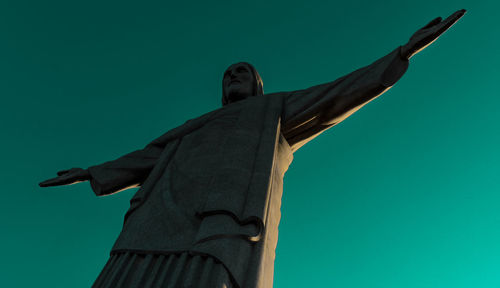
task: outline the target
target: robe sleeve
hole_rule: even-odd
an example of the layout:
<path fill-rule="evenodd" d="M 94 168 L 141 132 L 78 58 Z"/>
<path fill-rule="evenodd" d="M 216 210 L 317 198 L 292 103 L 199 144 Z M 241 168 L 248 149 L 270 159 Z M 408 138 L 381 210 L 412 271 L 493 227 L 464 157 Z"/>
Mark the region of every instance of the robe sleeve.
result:
<path fill-rule="evenodd" d="M 332 82 L 293 92 L 285 92 L 284 99 L 284 109 L 282 117 L 282 133 L 294 151 L 327 129 L 341 122 L 366 104 L 386 91 L 399 80 L 408 68 L 409 61 L 401 57 L 400 51 L 401 47 L 399 47 L 384 57 L 367 66 L 355 71 Z"/>
<path fill-rule="evenodd" d="M 168 142 L 168 132 L 153 141 L 144 148 L 127 154 L 115 160 L 106 162 L 99 165 L 89 167 L 88 170 L 91 176 L 90 185 L 97 196 L 109 195 L 126 189 L 140 186 L 145 181 L 149 174 L 156 164 L 165 147 Z"/>

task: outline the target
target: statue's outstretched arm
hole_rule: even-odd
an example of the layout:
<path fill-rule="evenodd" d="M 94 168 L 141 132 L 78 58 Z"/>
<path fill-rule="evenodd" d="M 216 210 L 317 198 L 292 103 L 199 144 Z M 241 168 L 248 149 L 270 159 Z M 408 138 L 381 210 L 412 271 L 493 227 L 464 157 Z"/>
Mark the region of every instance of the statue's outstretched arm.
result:
<path fill-rule="evenodd" d="M 73 184 L 85 181 L 90 181 L 91 186 L 97 196 L 112 194 L 126 189 L 142 185 L 153 169 L 162 155 L 175 140 L 202 126 L 215 112 L 209 112 L 204 115 L 188 121 L 184 124 L 173 129 L 165 133 L 151 142 L 144 148 L 125 155 L 115 160 L 106 162 L 102 164 L 89 167 L 89 169 L 75 168 L 58 172 L 58 177 L 44 181 L 39 184 L 42 187 L 65 185 Z"/>
<path fill-rule="evenodd" d="M 157 160 L 160 156 L 169 138 L 162 136 L 149 144 L 144 148 L 127 154 L 115 160 L 106 162 L 99 165 L 89 167 L 88 169 L 76 168 L 60 171 L 56 174 L 59 176 L 45 181 L 38 184 L 42 187 L 69 185 L 86 181 L 90 181 L 94 191 L 98 196 L 107 195 L 140 185 L 146 178 L 155 165 Z"/>
<path fill-rule="evenodd" d="M 341 122 L 372 100 L 384 93 L 400 79 L 407 69 L 409 64 L 409 59 L 434 41 L 464 15 L 465 10 L 459 10 L 442 22 L 440 17 L 435 19 L 414 34 L 408 43 L 399 47 L 384 57 L 367 66 L 353 72 L 332 82 L 297 91 L 285 93 L 285 106 L 282 121 L 282 132 L 294 151 L 327 129 Z"/>

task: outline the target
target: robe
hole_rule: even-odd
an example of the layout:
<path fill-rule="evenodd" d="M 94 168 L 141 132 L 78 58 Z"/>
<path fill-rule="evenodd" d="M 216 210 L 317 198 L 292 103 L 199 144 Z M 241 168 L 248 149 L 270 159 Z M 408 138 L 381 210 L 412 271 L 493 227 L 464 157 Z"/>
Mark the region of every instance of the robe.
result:
<path fill-rule="evenodd" d="M 407 70 L 408 60 L 402 59 L 399 47 L 386 56 L 369 65 L 332 82 L 297 91 L 275 93 L 249 98 L 233 103 L 189 121 L 154 140 L 143 149 L 132 152 L 113 161 L 90 167 L 91 185 L 97 196 L 108 195 L 130 187 L 141 187 L 130 201 L 131 205 L 126 214 L 122 231 L 111 251 L 111 255 L 130 253 L 140 255 L 170 255 L 181 254 L 185 257 L 209 257 L 224 268 L 233 287 L 272 287 L 275 252 L 278 236 L 283 179 L 285 173 L 292 161 L 294 152 L 306 143 L 329 128 L 341 122 L 364 105 L 389 89 Z"/>

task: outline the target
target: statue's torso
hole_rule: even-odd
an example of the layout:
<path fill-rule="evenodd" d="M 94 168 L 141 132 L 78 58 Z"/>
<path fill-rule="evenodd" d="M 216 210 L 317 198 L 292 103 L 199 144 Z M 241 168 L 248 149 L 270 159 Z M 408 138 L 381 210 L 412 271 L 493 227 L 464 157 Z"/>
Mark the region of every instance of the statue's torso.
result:
<path fill-rule="evenodd" d="M 201 126 L 178 139 L 176 150 L 170 158 L 162 175 L 145 198 L 144 203 L 130 214 L 125 224 L 122 234 L 115 245 L 114 250 L 175 251 L 191 251 L 214 256 L 228 266 L 234 276 L 242 281 L 242 277 L 248 273 L 247 269 L 258 269 L 254 273 L 272 273 L 280 213 L 283 174 L 291 161 L 292 151 L 279 131 L 279 109 L 272 110 L 262 104 L 242 105 L 230 105 L 216 112 Z M 248 241 L 250 236 L 261 235 L 256 242 Z M 205 217 L 199 216 L 207 211 L 216 213 Z M 239 222 L 253 218 L 246 225 Z"/>

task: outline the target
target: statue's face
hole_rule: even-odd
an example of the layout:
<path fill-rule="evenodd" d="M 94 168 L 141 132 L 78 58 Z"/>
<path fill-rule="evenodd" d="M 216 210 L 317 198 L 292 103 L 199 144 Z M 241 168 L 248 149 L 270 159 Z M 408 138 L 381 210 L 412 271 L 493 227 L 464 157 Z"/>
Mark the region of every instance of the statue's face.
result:
<path fill-rule="evenodd" d="M 244 63 L 238 63 L 232 65 L 225 71 L 223 79 L 223 86 L 226 96 L 229 101 L 229 103 L 239 101 L 251 96 L 255 93 L 254 89 L 255 85 L 255 78 L 250 68 Z"/>

